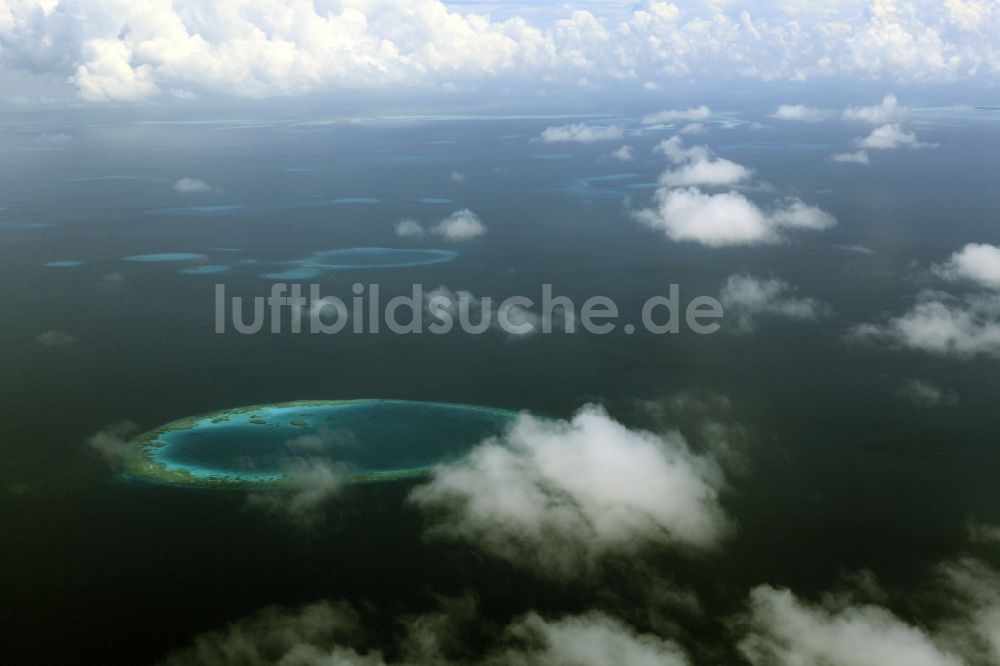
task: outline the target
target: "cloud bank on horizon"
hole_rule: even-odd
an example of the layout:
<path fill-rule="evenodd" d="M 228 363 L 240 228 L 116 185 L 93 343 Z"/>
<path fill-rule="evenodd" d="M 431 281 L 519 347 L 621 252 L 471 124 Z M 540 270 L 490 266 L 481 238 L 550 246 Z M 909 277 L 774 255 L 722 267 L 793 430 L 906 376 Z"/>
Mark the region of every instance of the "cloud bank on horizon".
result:
<path fill-rule="evenodd" d="M 1000 34 L 1000 4 L 983 0 L 902 3 L 891 0 L 788 0 L 778 3 L 665 2 L 649 0 L 630 10 L 604 15 L 588 2 L 588 9 L 539 5 L 539 10 L 496 17 L 476 12 L 475 4 L 451 4 L 437 0 L 292 0 L 278 5 L 261 0 L 149 0 L 127 3 L 111 0 L 9 0 L 0 5 L 0 61 L 5 68 L 69 83 L 83 101 L 127 102 L 166 96 L 187 100 L 204 94 L 257 98 L 330 91 L 344 88 L 469 89 L 488 83 L 534 89 L 562 84 L 587 88 L 615 83 L 634 83 L 637 90 L 658 90 L 662 80 L 701 76 L 797 81 L 828 78 L 906 82 L 945 82 L 970 79 L 995 80 L 1000 76 L 1000 50 L 995 48 L 995 35 Z"/>

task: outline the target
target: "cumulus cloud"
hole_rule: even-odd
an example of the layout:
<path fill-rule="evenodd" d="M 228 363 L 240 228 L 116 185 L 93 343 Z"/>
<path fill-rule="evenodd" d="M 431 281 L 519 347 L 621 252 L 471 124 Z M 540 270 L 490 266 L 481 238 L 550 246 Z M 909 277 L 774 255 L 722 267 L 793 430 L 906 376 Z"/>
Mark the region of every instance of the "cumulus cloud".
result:
<path fill-rule="evenodd" d="M 655 207 L 638 211 L 633 214 L 638 220 L 661 232 L 673 241 L 692 241 L 710 247 L 769 244 L 783 241 L 787 230 L 823 230 L 837 223 L 833 216 L 817 207 L 809 205 L 794 197 L 777 201 L 770 209 L 763 209 L 738 192 L 733 191 L 715 194 L 707 194 L 694 187 L 679 189 L 660 187 L 654 198 Z"/>
<path fill-rule="evenodd" d="M 42 346 L 50 348 L 58 348 L 71 346 L 77 342 L 77 338 L 68 332 L 59 330 L 49 330 L 41 333 L 35 337 L 35 341 Z"/>
<path fill-rule="evenodd" d="M 885 609 L 874 605 L 861 604 L 842 607 L 813 606 L 802 602 L 789 590 L 764 585 L 753 589 L 750 598 L 747 635 L 739 642 L 739 650 L 753 666 L 820 666 L 827 663 L 842 666 L 964 666 L 960 658 L 938 646 L 925 630 L 906 623 Z"/>
<path fill-rule="evenodd" d="M 188 177 L 184 177 L 175 182 L 174 189 L 178 194 L 183 194 L 202 193 L 212 191 L 212 187 L 208 183 L 203 180 Z"/>
<path fill-rule="evenodd" d="M 568 142 L 588 143 L 618 139 L 624 137 L 624 129 L 619 126 L 597 126 L 580 123 L 567 125 L 549 127 L 544 130 L 538 138 L 538 140 L 545 143 Z"/>
<path fill-rule="evenodd" d="M 586 406 L 569 421 L 550 421 L 522 415 L 504 436 L 483 442 L 462 460 L 436 468 L 431 481 L 413 492 L 410 499 L 430 515 L 434 535 L 467 541 L 497 557 L 552 577 L 570 577 L 589 572 L 604 558 L 615 555 L 633 555 L 650 546 L 705 550 L 717 546 L 731 527 L 718 499 L 724 482 L 718 466 L 710 458 L 693 454 L 682 436 L 675 432 L 662 436 L 626 429 L 597 406 Z"/>
<path fill-rule="evenodd" d="M 262 666 L 280 663 L 293 663 L 305 666 L 318 665 L 324 661 L 329 664 L 351 664 L 357 666 L 378 666 L 384 663 L 379 654 L 362 655 L 349 645 L 358 641 L 362 631 L 361 616 L 347 603 L 318 602 L 293 611 L 275 607 L 268 607 L 247 618 L 234 623 L 224 630 L 209 632 L 197 636 L 190 647 L 176 651 L 163 662 L 167 666 Z"/>
<path fill-rule="evenodd" d="M 697 146 L 685 147 L 683 139 L 679 136 L 674 136 L 670 138 L 662 141 L 654 147 L 654 151 L 665 155 L 670 162 L 674 164 L 679 164 L 691 162 L 699 160 L 706 160 L 710 158 L 712 153 L 707 146 L 701 145 Z"/>
<path fill-rule="evenodd" d="M 706 146 L 684 147 L 679 135 L 660 143 L 655 150 L 666 155 L 670 161 L 679 166 L 660 175 L 660 183 L 667 187 L 681 187 L 698 185 L 713 186 L 733 185 L 749 179 L 752 175 L 752 170 L 729 160 L 714 157 Z"/>
<path fill-rule="evenodd" d="M 800 320 L 814 320 L 828 313 L 828 308 L 815 299 L 794 297 L 795 289 L 786 282 L 776 279 L 765 279 L 743 274 L 735 274 L 728 277 L 719 295 L 719 300 L 723 305 L 727 316 L 736 316 L 737 331 L 747 333 L 756 329 L 758 319 L 763 316 L 775 316 Z"/>
<path fill-rule="evenodd" d="M 411 219 L 405 219 L 397 222 L 395 226 L 395 232 L 397 236 L 406 237 L 417 237 L 425 235 L 425 230 L 421 224 L 415 220 Z"/>
<path fill-rule="evenodd" d="M 882 341 L 900 347 L 942 355 L 948 355 L 966 358 L 981 354 L 985 355 L 1000 356 L 1000 294 L 976 294 L 960 299 L 936 291 L 926 291 L 918 295 L 917 303 L 903 315 L 892 317 L 884 323 L 863 324 L 854 328 L 850 336 L 856 339 Z"/>
<path fill-rule="evenodd" d="M 795 80 L 823 78 L 928 82 L 996 78 L 1000 63 L 994 44 L 1000 13 L 994 3 L 954 0 L 943 3 L 875 2 L 864 12 L 851 2 L 825 6 L 823 14 L 804 20 L 781 5 L 756 5 L 754 13 L 714 1 L 679 6 L 658 0 L 649 0 L 614 17 L 600 18 L 587 10 L 564 7 L 499 20 L 437 0 L 354 0 L 330 5 L 294 0 L 277 7 L 262 0 L 225 0 L 208 9 L 194 0 L 153 0 L 138 5 L 101 0 L 67 0 L 57 11 L 41 0 L 6 2 L 0 10 L 0 42 L 4 62 L 23 71 L 68 81 L 83 99 L 96 102 L 134 101 L 164 94 L 182 100 L 208 93 L 259 98 L 352 88 L 422 87 L 439 90 L 460 90 L 483 82 L 514 83 L 533 90 L 539 81 L 565 81 L 592 88 L 620 82 L 655 90 L 651 82 L 723 75 L 762 80 Z M 658 122 L 701 117 L 700 108 L 686 112 L 668 112 Z M 852 108 L 845 115 L 886 123 L 879 115 Z"/>
<path fill-rule="evenodd" d="M 655 149 L 676 166 L 660 175 L 660 185 L 654 194 L 654 207 L 632 212 L 635 218 L 653 228 L 661 231 L 674 241 L 693 241 L 712 247 L 782 242 L 785 229 L 824 229 L 837 223 L 833 216 L 796 198 L 787 198 L 777 202 L 769 209 L 763 209 L 738 192 L 733 191 L 711 194 L 703 192 L 700 187 L 729 186 L 751 179 L 752 170 L 734 162 L 714 156 L 706 146 L 685 146 L 678 135 L 659 143 Z"/>
<path fill-rule="evenodd" d="M 260 666 L 280 664 L 304 666 L 568 666 L 688 666 L 693 663 L 680 643 L 663 635 L 677 635 L 667 627 L 641 631 L 600 609 L 560 616 L 548 616 L 529 610 L 497 628 L 479 615 L 472 598 L 441 600 L 441 610 L 397 617 L 387 622 L 369 605 L 356 608 L 344 602 L 322 601 L 294 609 L 267 607 L 222 629 L 197 635 L 187 647 L 172 652 L 162 663 L 168 666 Z M 726 633 L 743 659 L 752 666 L 989 666 L 1000 661 L 1000 575 L 983 561 L 963 557 L 940 565 L 925 586 L 936 602 L 923 623 L 907 619 L 890 608 L 890 597 L 868 571 L 850 577 L 851 586 L 808 602 L 788 589 L 762 584 L 750 591 L 744 611 L 727 621 Z M 711 645 L 709 655 L 729 646 Z M 481 643 L 472 658 L 469 645 Z M 912 615 L 912 603 L 905 608 Z"/>
<path fill-rule="evenodd" d="M 468 209 L 464 209 L 454 212 L 430 228 L 430 233 L 452 242 L 459 242 L 474 239 L 487 233 L 487 227 L 474 212 Z M 422 237 L 428 232 L 420 222 L 412 219 L 404 219 L 397 222 L 394 227 L 396 235 L 402 237 Z"/>
<path fill-rule="evenodd" d="M 958 401 L 958 395 L 953 391 L 944 389 L 929 381 L 918 379 L 907 379 L 901 385 L 896 394 L 900 398 L 919 407 L 933 407 L 955 405 Z"/>
<path fill-rule="evenodd" d="M 891 94 L 887 94 L 880 104 L 871 106 L 849 107 L 843 112 L 843 117 L 848 120 L 859 121 L 879 125 L 889 123 L 901 117 L 905 112 L 904 108 L 899 106 L 897 98 Z"/>
<path fill-rule="evenodd" d="M 679 129 L 679 134 L 684 135 L 702 134 L 707 132 L 707 129 L 705 125 L 701 123 L 690 123 Z"/>
<path fill-rule="evenodd" d="M 324 426 L 314 431 L 304 433 L 291 438 L 284 442 L 285 453 L 279 463 L 279 467 L 289 480 L 290 489 L 273 489 L 248 495 L 248 504 L 287 521 L 300 528 L 309 529 L 315 528 L 325 518 L 325 511 L 331 501 L 343 492 L 348 483 L 348 475 L 352 471 L 347 463 L 339 461 L 343 451 L 355 448 L 360 445 L 353 432 L 348 429 Z"/>
<path fill-rule="evenodd" d="M 431 229 L 431 233 L 439 236 L 446 240 L 455 242 L 471 240 L 487 233 L 487 228 L 476 214 L 468 209 L 463 209 L 453 213 L 439 222 Z"/>
<path fill-rule="evenodd" d="M 1000 663 L 1000 575 L 984 562 L 966 557 L 943 563 L 936 568 L 934 577 L 923 586 L 938 603 L 920 613 L 927 619 L 922 624 L 906 621 L 887 607 L 888 596 L 881 592 L 869 573 L 862 585 L 823 596 L 817 603 L 806 603 L 789 590 L 763 585 L 752 590 L 746 614 L 731 626 L 743 635 L 737 647 L 753 666 L 820 666 L 826 664 L 845 666 L 984 666 Z"/>
<path fill-rule="evenodd" d="M 466 174 L 456 171 L 450 172 L 449 178 L 452 182 L 461 183 L 465 182 L 466 178 Z"/>
<path fill-rule="evenodd" d="M 729 476 L 742 476 L 751 468 L 751 462 L 748 456 L 750 437 L 746 428 L 734 419 L 732 402 L 727 396 L 711 392 L 683 392 L 669 396 L 653 399 L 640 400 L 635 403 L 641 416 L 651 422 L 650 428 L 656 431 L 676 429 L 683 433 L 695 451 L 706 453 L 723 468 Z"/>
<path fill-rule="evenodd" d="M 749 169 L 732 161 L 720 158 L 700 159 L 686 164 L 676 169 L 664 172 L 660 178 L 660 182 L 667 187 L 681 187 L 697 185 L 712 186 L 732 185 L 749 179 L 752 173 Z"/>
<path fill-rule="evenodd" d="M 705 120 L 711 116 L 711 109 L 705 105 L 689 108 L 685 110 L 668 110 L 646 115 L 641 119 L 641 123 L 645 125 L 652 125 L 668 123 L 679 121 L 694 121 Z"/>
<path fill-rule="evenodd" d="M 118 469 L 132 448 L 131 439 L 140 431 L 136 423 L 129 421 L 123 421 L 104 428 L 87 439 L 86 445 L 98 452 L 112 469 Z"/>
<path fill-rule="evenodd" d="M 221 630 L 200 634 L 188 648 L 173 652 L 163 663 L 168 666 L 260 666 L 280 664 L 312 666 L 542 666 L 689 666 L 685 652 L 673 641 L 637 631 L 620 620 L 598 611 L 547 619 L 534 611 L 515 618 L 501 630 L 479 659 L 456 658 L 448 654 L 449 643 L 469 643 L 465 629 L 477 620 L 474 604 L 465 600 L 449 600 L 442 611 L 398 618 L 399 636 L 392 637 L 389 651 L 399 656 L 392 658 L 370 646 L 371 620 L 346 602 L 317 602 L 296 610 L 268 607 Z"/>
<path fill-rule="evenodd" d="M 543 317 L 519 303 L 503 301 L 494 308 L 494 300 L 491 296 L 478 297 L 466 290 L 454 291 L 442 285 L 423 294 L 423 305 L 425 310 L 441 326 L 447 321 L 451 327 L 457 322 L 465 330 L 494 329 L 516 337 L 533 335 L 543 330 Z M 547 327 L 551 327 L 551 320 Z"/>
<path fill-rule="evenodd" d="M 915 304 L 904 314 L 891 317 L 881 322 L 860 324 L 848 333 L 852 339 L 881 341 L 899 347 L 938 354 L 967 358 L 979 355 L 1000 356 L 1000 248 L 987 244 L 970 243 L 951 255 L 946 262 L 932 266 L 930 272 L 948 281 L 969 283 L 986 290 L 958 296 L 935 290 L 925 290 L 917 295 Z"/>
<path fill-rule="evenodd" d="M 675 643 L 650 634 L 640 634 L 622 622 L 603 613 L 593 611 L 583 615 L 547 620 L 535 613 L 530 613 L 508 627 L 506 633 L 509 639 L 518 643 L 517 647 L 508 649 L 487 660 L 487 664 L 529 666 L 607 666 L 611 664 L 626 666 L 688 666 L 689 662 L 683 650 Z"/>
<path fill-rule="evenodd" d="M 969 664 L 1000 664 L 1000 573 L 982 561 L 967 557 L 946 563 L 939 567 L 940 595 L 950 601 L 953 615 L 942 623 L 941 632 L 945 641 L 964 656 Z"/>
<path fill-rule="evenodd" d="M 820 109 L 799 104 L 791 105 L 784 104 L 779 106 L 773 115 L 773 117 L 784 120 L 803 121 L 814 121 L 822 119 L 826 114 Z"/>
<path fill-rule="evenodd" d="M 864 149 L 889 150 L 902 147 L 913 148 L 925 147 L 929 145 L 919 141 L 914 133 L 903 130 L 899 124 L 885 124 L 875 129 L 867 136 L 856 141 L 859 146 Z"/>
<path fill-rule="evenodd" d="M 870 159 L 868 154 L 865 150 L 860 150 L 855 152 L 849 152 L 839 153 L 832 155 L 831 159 L 836 162 L 866 165 L 870 165 Z"/>
<path fill-rule="evenodd" d="M 960 250 L 954 253 L 946 263 L 934 268 L 937 273 L 946 279 L 954 281 L 968 281 L 988 289 L 1000 290 L 1000 247 L 988 244 L 969 243 Z"/>
<path fill-rule="evenodd" d="M 623 162 L 634 161 L 634 151 L 632 147 L 628 145 L 623 145 L 609 155 L 613 158 Z"/>
<path fill-rule="evenodd" d="M 291 441 L 288 445 L 302 449 L 302 455 L 288 459 L 282 465 L 283 471 L 288 474 L 295 486 L 295 490 L 285 491 L 268 491 L 250 494 L 247 499 L 250 505 L 288 520 L 300 527 L 311 528 L 321 521 L 325 505 L 342 491 L 346 483 L 346 469 L 320 455 L 313 455 L 309 452 L 317 447 L 325 448 L 327 442 L 314 438 L 309 440 Z"/>
<path fill-rule="evenodd" d="M 1000 544 L 1000 526 L 984 523 L 974 521 L 970 521 L 967 525 L 967 531 L 969 540 L 973 543 L 980 544 Z"/>

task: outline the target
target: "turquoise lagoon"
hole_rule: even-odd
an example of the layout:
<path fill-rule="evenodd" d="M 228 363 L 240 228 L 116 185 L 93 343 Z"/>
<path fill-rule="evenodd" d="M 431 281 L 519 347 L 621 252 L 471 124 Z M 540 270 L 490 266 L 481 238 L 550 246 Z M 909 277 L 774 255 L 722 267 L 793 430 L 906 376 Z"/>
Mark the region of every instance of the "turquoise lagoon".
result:
<path fill-rule="evenodd" d="M 517 416 L 517 412 L 473 405 L 399 400 L 367 399 L 340 401 L 303 401 L 238 408 L 174 421 L 139 437 L 125 464 L 123 475 L 128 479 L 183 486 L 251 489 L 265 487 L 294 489 L 299 484 L 293 470 L 320 463 L 331 464 L 342 470 L 347 480 L 357 482 L 385 481 L 419 476 L 427 472 L 433 465 L 462 455 L 485 438 L 500 434 Z"/>
<path fill-rule="evenodd" d="M 205 255 L 197 253 L 183 252 L 175 252 L 173 253 L 161 253 L 134 255 L 125 257 L 125 261 L 136 263 L 157 263 L 180 262 L 193 261 L 206 259 Z"/>
<path fill-rule="evenodd" d="M 436 249 L 410 249 L 375 247 L 355 247 L 317 252 L 307 257 L 282 263 L 290 268 L 281 271 L 265 273 L 260 276 L 269 279 L 283 279 L 288 280 L 313 278 L 328 270 L 337 270 L 375 268 L 391 268 L 412 267 L 437 264 L 451 261 L 458 257 L 458 252 L 450 250 Z"/>

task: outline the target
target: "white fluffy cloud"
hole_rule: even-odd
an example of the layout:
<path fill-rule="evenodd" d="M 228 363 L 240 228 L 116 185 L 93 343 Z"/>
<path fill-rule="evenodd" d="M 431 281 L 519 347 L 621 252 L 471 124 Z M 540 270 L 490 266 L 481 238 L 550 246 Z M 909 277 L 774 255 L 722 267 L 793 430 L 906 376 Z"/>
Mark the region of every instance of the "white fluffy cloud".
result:
<path fill-rule="evenodd" d="M 88 101 L 134 101 L 162 94 L 181 101 L 209 94 L 262 97 L 352 88 L 421 87 L 435 89 L 495 82 L 536 90 L 539 82 L 564 81 L 590 87 L 622 82 L 653 89 L 665 87 L 659 81 L 718 75 L 766 80 L 825 78 L 935 82 L 973 78 L 996 79 L 1000 72 L 1000 52 L 994 47 L 1000 16 L 996 3 L 956 0 L 940 3 L 896 3 L 885 0 L 853 0 L 824 5 L 823 12 L 787 13 L 783 4 L 758 5 L 753 12 L 718 1 L 686 3 L 684 8 L 661 0 L 648 0 L 613 17 L 599 18 L 587 10 L 562 5 L 499 20 L 436 0 L 344 0 L 336 2 L 297 0 L 277 4 L 264 0 L 148 0 L 137 3 L 102 0 L 13 0 L 0 5 L 0 53 L 7 66 L 69 82 Z M 885 112 L 861 109 L 848 110 L 848 117 L 881 123 Z M 688 114 L 663 116 L 660 122 L 692 118 Z"/>
<path fill-rule="evenodd" d="M 418 221 L 411 219 L 404 219 L 399 221 L 395 225 L 395 232 L 397 236 L 404 237 L 419 237 L 425 235 L 426 232 L 424 228 Z"/>
<path fill-rule="evenodd" d="M 484 655 L 474 660 L 453 658 L 446 647 L 467 642 L 462 630 L 477 619 L 474 604 L 464 600 L 447 600 L 442 611 L 397 619 L 403 633 L 397 645 L 398 658 L 390 658 L 370 646 L 371 627 L 365 627 L 364 616 L 346 603 L 318 602 L 293 611 L 270 606 L 221 630 L 200 634 L 189 648 L 173 652 L 164 663 L 169 666 L 390 666 L 623 666 L 688 666 L 690 662 L 681 647 L 671 640 L 639 632 L 623 622 L 600 611 L 547 619 L 534 611 L 513 619 L 502 631 Z"/>
<path fill-rule="evenodd" d="M 919 141 L 914 133 L 903 130 L 899 124 L 885 124 L 875 129 L 867 136 L 857 140 L 857 144 L 863 149 L 889 150 L 903 147 L 918 148 L 928 145 Z"/>
<path fill-rule="evenodd" d="M 721 186 L 735 184 L 749 179 L 752 172 L 741 165 L 725 159 L 718 158 L 697 160 L 675 169 L 664 172 L 660 178 L 660 182 L 667 187 L 681 187 L 698 185 L 711 186 Z"/>
<path fill-rule="evenodd" d="M 487 233 L 487 228 L 476 214 L 468 209 L 463 209 L 453 213 L 439 222 L 431 228 L 431 232 L 449 241 L 457 242 L 471 240 Z M 397 234 L 399 229 L 397 226 Z"/>
<path fill-rule="evenodd" d="M 126 457 L 134 447 L 132 440 L 139 431 L 138 425 L 130 421 L 125 421 L 109 426 L 96 433 L 86 441 L 86 445 L 95 450 L 100 454 L 112 469 L 118 469 Z"/>
<path fill-rule="evenodd" d="M 925 588 L 941 605 L 944 614 L 922 625 L 907 622 L 883 605 L 885 595 L 879 591 L 877 582 L 870 578 L 866 585 L 823 596 L 820 602 L 812 604 L 803 601 L 789 590 L 763 585 L 752 590 L 747 613 L 734 626 L 744 633 L 738 648 L 753 666 L 928 666 L 992 666 L 1000 662 L 1000 575 L 982 561 L 964 558 L 946 562 L 937 567 L 936 575 Z M 879 603 L 872 603 L 871 597 L 879 598 Z"/>
<path fill-rule="evenodd" d="M 1000 247 L 988 244 L 969 243 L 952 255 L 948 262 L 941 266 L 935 267 L 935 271 L 947 279 L 955 281 L 963 280 L 972 282 L 980 286 L 990 289 L 1000 290 Z"/>
<path fill-rule="evenodd" d="M 748 275 L 735 274 L 728 277 L 719 295 L 719 300 L 723 305 L 727 316 L 735 315 L 738 330 L 742 332 L 752 332 L 756 327 L 758 318 L 762 316 L 776 316 L 801 320 L 813 320 L 825 315 L 828 309 L 815 299 L 793 297 L 795 289 L 786 282 L 776 279 L 763 279 Z"/>
<path fill-rule="evenodd" d="M 898 119 L 905 113 L 905 109 L 900 106 L 895 95 L 890 94 L 885 96 L 880 104 L 870 106 L 848 107 L 843 113 L 843 117 L 848 120 L 859 121 L 879 125 L 886 124 Z"/>
<path fill-rule="evenodd" d="M 854 339 L 883 341 L 900 347 L 933 353 L 967 358 L 978 355 L 1000 356 L 1000 248 L 991 245 L 970 243 L 952 255 L 945 263 L 933 266 L 931 272 L 946 280 L 968 282 L 988 290 L 959 297 L 939 291 L 926 290 L 917 295 L 916 302 L 908 312 L 879 323 L 867 323 L 855 327 L 850 334 Z"/>
<path fill-rule="evenodd" d="M 590 143 L 600 141 L 619 139 L 624 136 L 623 128 L 619 126 L 597 126 L 581 123 L 550 127 L 545 129 L 537 139 L 545 143 L 567 142 Z"/>
<path fill-rule="evenodd" d="M 541 315 L 519 304 L 500 301 L 495 308 L 493 297 L 485 296 L 481 298 L 466 290 L 454 291 L 442 285 L 423 294 L 423 306 L 426 312 L 440 322 L 447 313 L 453 324 L 457 321 L 460 326 L 467 325 L 473 329 L 483 326 L 483 330 L 490 328 L 516 337 L 533 335 L 541 331 L 544 321 Z M 488 322 L 488 326 L 480 322 Z"/>
<path fill-rule="evenodd" d="M 283 471 L 294 479 L 296 490 L 284 492 L 264 492 L 248 495 L 249 504 L 291 521 L 301 527 L 312 528 L 323 518 L 324 505 L 342 491 L 346 483 L 346 469 L 331 462 L 318 452 L 308 450 L 310 446 L 315 446 L 318 442 L 301 441 L 297 444 L 291 440 L 290 445 L 302 449 L 302 455 L 283 462 Z"/>
<path fill-rule="evenodd" d="M 729 523 L 718 501 L 723 481 L 719 468 L 711 459 L 694 454 L 678 432 L 662 436 L 626 429 L 595 405 L 582 408 L 570 421 L 550 421 L 523 415 L 502 438 L 484 442 L 459 462 L 436 468 L 432 481 L 414 491 L 411 499 L 435 519 L 433 534 L 465 540 L 498 557 L 554 577 L 567 577 L 589 572 L 604 556 L 629 555 L 654 545 L 702 550 L 718 545 L 729 530 Z"/>
<path fill-rule="evenodd" d="M 776 118 L 784 120 L 803 121 L 815 121 L 824 118 L 824 112 L 820 109 L 799 104 L 794 105 L 780 105 L 773 115 Z"/>
<path fill-rule="evenodd" d="M 831 159 L 836 162 L 853 164 L 870 165 L 870 159 L 868 154 L 865 150 L 860 150 L 855 152 L 849 152 L 839 153 L 832 155 Z"/>
<path fill-rule="evenodd" d="M 919 379 L 907 379 L 901 385 L 896 394 L 900 398 L 909 402 L 918 407 L 933 407 L 956 404 L 958 400 L 958 396 L 955 392 L 942 388 L 931 382 Z"/>
<path fill-rule="evenodd" d="M 430 228 L 430 233 L 452 242 L 458 242 L 470 240 L 481 236 L 487 233 L 487 227 L 474 212 L 468 209 L 462 209 L 454 212 Z M 396 235 L 402 237 L 422 237 L 428 232 L 421 223 L 412 219 L 404 219 L 397 222 L 394 227 Z"/>
<path fill-rule="evenodd" d="M 398 632 L 373 632 L 370 623 L 380 619 L 370 606 L 360 611 L 343 602 L 316 602 L 298 609 L 265 608 L 222 629 L 197 635 L 189 647 L 171 653 L 163 663 L 167 666 L 337 666 L 610 666 L 688 666 L 692 663 L 682 645 L 662 634 L 676 635 L 677 631 L 642 632 L 601 610 L 551 617 L 529 610 L 498 629 L 478 614 L 474 601 L 468 597 L 441 601 L 441 610 L 396 618 L 390 623 Z M 744 612 L 728 621 L 726 635 L 750 666 L 992 666 L 1000 662 L 1000 575 L 982 561 L 965 558 L 940 564 L 925 590 L 943 611 L 924 624 L 908 621 L 884 605 L 886 597 L 871 574 L 856 579 L 863 584 L 824 595 L 817 602 L 807 602 L 788 589 L 761 584 L 750 592 Z M 727 645 L 722 641 L 707 646 L 709 654 L 724 653 Z M 485 638 L 476 651 L 466 649 Z M 728 663 L 708 658 L 708 663 Z"/>
<path fill-rule="evenodd" d="M 640 221 L 666 234 L 671 240 L 696 242 L 711 247 L 775 243 L 784 240 L 784 231 L 790 229 L 824 229 L 837 223 L 833 216 L 796 198 L 777 201 L 771 209 L 763 209 L 736 191 L 711 194 L 703 192 L 700 187 L 733 186 L 751 178 L 752 170 L 726 159 L 716 158 L 706 146 L 685 147 L 680 137 L 675 136 L 660 143 L 655 149 L 676 166 L 660 175 L 660 185 L 654 194 L 654 207 L 636 211 L 632 214 Z"/>
<path fill-rule="evenodd" d="M 789 591 L 764 585 L 752 590 L 748 617 L 749 633 L 739 644 L 741 653 L 755 666 L 821 666 L 827 664 L 842 666 L 964 666 L 961 659 L 938 646 L 925 631 L 907 624 L 885 609 L 871 605 L 854 605 L 843 608 L 829 608 L 806 605 Z"/>
<path fill-rule="evenodd" d="M 634 151 L 632 147 L 628 145 L 624 145 L 612 152 L 610 156 L 615 159 L 625 162 L 632 161 L 634 160 Z"/>
<path fill-rule="evenodd" d="M 835 218 L 817 207 L 808 205 L 795 197 L 776 202 L 771 209 L 762 209 L 738 192 L 707 194 L 694 187 L 683 189 L 671 189 L 663 187 L 656 191 L 654 208 L 637 211 L 635 215 L 638 220 L 661 232 L 674 241 L 692 241 L 711 247 L 764 244 L 782 242 L 787 230 L 821 230 L 836 224 Z"/>
<path fill-rule="evenodd" d="M 679 137 L 675 136 L 660 143 L 657 150 L 667 156 L 670 161 L 679 166 L 660 175 L 660 182 L 666 187 L 681 187 L 702 185 L 707 186 L 721 186 L 732 185 L 748 180 L 752 175 L 752 170 L 729 160 L 714 157 L 705 146 L 684 147 Z"/>
<path fill-rule="evenodd" d="M 688 666 L 689 662 L 683 650 L 673 642 L 648 634 L 640 634 L 622 622 L 599 612 L 591 612 L 584 615 L 547 620 L 535 613 L 530 613 L 507 628 L 507 634 L 529 645 L 538 646 L 533 648 L 518 647 L 499 654 L 492 663 L 496 666 L 507 665 L 530 666 L 609 666 Z"/>
<path fill-rule="evenodd" d="M 928 291 L 919 295 L 918 301 L 910 311 L 880 324 L 864 324 L 855 328 L 852 333 L 855 338 L 881 340 L 906 348 L 943 355 L 969 357 L 981 354 L 1000 356 L 1000 294 L 980 294 L 957 299 L 938 292 Z"/>

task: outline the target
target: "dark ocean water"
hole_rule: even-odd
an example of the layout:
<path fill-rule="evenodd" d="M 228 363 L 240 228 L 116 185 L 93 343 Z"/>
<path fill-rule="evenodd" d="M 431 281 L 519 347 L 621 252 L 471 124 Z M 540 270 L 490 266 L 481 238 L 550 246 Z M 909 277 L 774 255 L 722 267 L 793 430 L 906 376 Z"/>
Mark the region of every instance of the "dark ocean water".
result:
<path fill-rule="evenodd" d="M 721 553 L 698 561 L 663 557 L 664 572 L 699 591 L 713 619 L 734 611 L 755 583 L 787 584 L 807 594 L 825 589 L 844 572 L 867 567 L 891 585 L 909 586 L 964 545 L 966 520 L 1000 521 L 997 361 L 949 359 L 844 342 L 850 326 L 905 310 L 927 282 L 926 268 L 969 242 L 1000 243 L 1000 197 L 994 160 L 1000 145 L 1000 117 L 924 117 L 915 128 L 934 150 L 885 152 L 870 169 L 830 163 L 861 130 L 841 123 L 719 128 L 698 139 L 774 187 L 747 194 L 760 203 L 793 194 L 836 215 L 840 225 L 826 232 L 794 234 L 789 244 L 716 250 L 670 241 L 630 219 L 626 207 L 645 205 L 665 161 L 650 149 L 670 132 L 627 137 L 638 159 L 623 165 L 605 156 L 621 143 L 544 145 L 529 140 L 555 121 L 541 119 L 304 123 L 264 120 L 181 124 L 17 119 L 0 126 L 0 455 L 0 610 L 11 639 L 0 642 L 11 663 L 144 663 L 156 660 L 197 634 L 269 605 L 341 598 L 381 608 L 387 618 L 433 606 L 433 595 L 476 590 L 485 614 L 499 620 L 531 608 L 581 610 L 594 602 L 584 590 L 542 584 L 466 549 L 425 542 L 419 513 L 404 503 L 410 482 L 351 488 L 309 532 L 249 507 L 242 493 L 122 484 L 84 440 L 110 424 L 129 420 L 145 430 L 182 417 L 241 406 L 306 399 L 388 398 L 470 403 L 565 418 L 585 402 L 599 402 L 629 425 L 652 426 L 637 404 L 683 393 L 728 396 L 732 406 L 722 417 L 744 426 L 749 464 L 723 502 L 740 530 Z M 214 335 L 214 285 L 222 280 L 233 295 L 264 295 L 270 284 L 258 268 L 351 246 L 457 249 L 456 260 L 435 265 L 334 271 L 309 280 L 345 296 L 353 282 L 379 283 L 385 295 L 405 293 L 414 282 L 484 295 L 539 297 L 542 282 L 580 302 L 594 293 L 610 296 L 633 318 L 644 299 L 679 283 L 683 299 L 714 294 L 733 272 L 780 277 L 831 306 L 836 315 L 817 322 L 763 321 L 755 334 L 675 335 L 553 335 L 511 340 L 501 335 Z M 435 237 L 397 238 L 393 225 L 403 217 L 430 224 L 463 207 L 475 211 L 490 230 L 483 238 L 452 246 Z M 962 396 L 954 406 L 924 411 L 894 396 L 901 380 L 928 379 Z M 125 257 L 165 253 L 204 255 L 186 262 L 126 262 Z M 183 177 L 204 179 L 213 190 L 179 196 L 172 184 Z M 45 331 L 66 332 L 61 345 L 35 341 Z M 711 618 L 691 625 L 694 635 L 719 631 Z M 231 267 L 223 274 L 180 272 L 200 265 Z M 602 603 L 629 605 L 611 590 Z"/>

